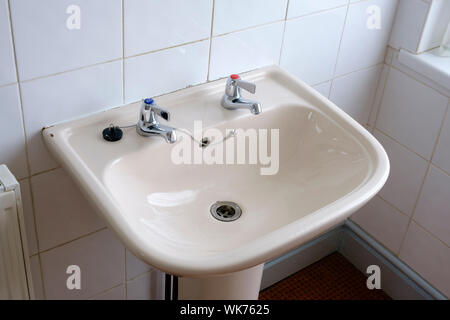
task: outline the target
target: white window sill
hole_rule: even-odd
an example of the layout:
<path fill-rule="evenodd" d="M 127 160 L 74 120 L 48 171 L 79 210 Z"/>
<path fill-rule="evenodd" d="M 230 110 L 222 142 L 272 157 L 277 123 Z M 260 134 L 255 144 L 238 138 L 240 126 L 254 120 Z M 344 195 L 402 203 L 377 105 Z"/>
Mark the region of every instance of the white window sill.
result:
<path fill-rule="evenodd" d="M 437 55 L 438 48 L 433 50 L 417 55 L 411 53 L 404 50 L 400 50 L 398 57 L 398 61 L 402 64 L 437 83 L 443 87 L 450 90 L 450 57 L 442 57 Z"/>

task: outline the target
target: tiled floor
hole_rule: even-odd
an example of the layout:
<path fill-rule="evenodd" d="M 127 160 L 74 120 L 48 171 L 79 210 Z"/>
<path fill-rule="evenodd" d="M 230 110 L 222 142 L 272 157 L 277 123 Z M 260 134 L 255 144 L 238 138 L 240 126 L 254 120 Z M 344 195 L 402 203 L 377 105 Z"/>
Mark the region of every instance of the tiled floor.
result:
<path fill-rule="evenodd" d="M 381 290 L 369 290 L 366 286 L 366 276 L 357 269 L 346 259 L 340 254 L 336 252 L 309 266 L 266 289 L 260 293 L 259 299 L 262 300 L 389 300 L 392 299 Z"/>

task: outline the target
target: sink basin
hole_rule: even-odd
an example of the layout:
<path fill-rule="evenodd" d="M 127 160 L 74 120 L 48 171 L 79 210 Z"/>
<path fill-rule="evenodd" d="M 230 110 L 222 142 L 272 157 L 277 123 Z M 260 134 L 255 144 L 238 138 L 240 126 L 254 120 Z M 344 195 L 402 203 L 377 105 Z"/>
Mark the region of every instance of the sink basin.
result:
<path fill-rule="evenodd" d="M 240 138 L 252 130 L 266 130 L 268 137 L 277 130 L 279 138 L 278 157 L 272 143 L 272 163 L 214 164 L 176 164 L 173 160 L 174 149 L 190 138 L 182 133 L 178 142 L 173 145 L 158 137 L 144 137 L 137 135 L 134 128 L 124 129 L 124 137 L 115 143 L 102 140 L 101 131 L 111 123 L 122 126 L 136 123 L 141 103 L 135 103 L 77 120 L 47 128 L 43 132 L 45 143 L 127 247 L 142 260 L 168 273 L 188 278 L 209 278 L 250 270 L 306 242 L 339 224 L 373 197 L 385 183 L 389 172 L 389 161 L 383 148 L 370 133 L 336 106 L 307 85 L 275 65 L 240 75 L 246 80 L 256 82 L 257 92 L 252 98 L 262 104 L 263 112 L 255 117 L 247 110 L 226 110 L 219 105 L 226 81 L 221 80 L 182 90 L 156 98 L 157 103 L 170 111 L 172 116 L 169 125 L 206 136 L 209 129 L 225 135 L 228 129 L 239 129 L 236 135 L 223 142 L 217 141 L 215 147 Z M 222 222 L 211 216 L 210 207 L 217 201 L 231 201 L 239 205 L 242 211 L 241 218 L 231 222 Z M 192 143 L 192 151 L 201 154 L 211 151 Z M 203 128 L 199 129 L 195 122 L 201 120 Z M 245 150 L 248 157 L 250 141 Z"/>

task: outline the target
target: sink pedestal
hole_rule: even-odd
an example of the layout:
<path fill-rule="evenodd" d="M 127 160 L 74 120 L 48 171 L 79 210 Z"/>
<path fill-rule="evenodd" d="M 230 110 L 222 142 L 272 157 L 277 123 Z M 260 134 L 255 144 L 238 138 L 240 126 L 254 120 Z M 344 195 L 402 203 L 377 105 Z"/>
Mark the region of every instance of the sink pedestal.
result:
<path fill-rule="evenodd" d="M 223 275 L 211 276 L 194 278 L 188 277 L 179 277 L 178 288 L 178 299 L 195 300 L 257 300 L 258 298 L 261 282 L 264 264 L 261 264 L 254 267 L 237 272 Z"/>

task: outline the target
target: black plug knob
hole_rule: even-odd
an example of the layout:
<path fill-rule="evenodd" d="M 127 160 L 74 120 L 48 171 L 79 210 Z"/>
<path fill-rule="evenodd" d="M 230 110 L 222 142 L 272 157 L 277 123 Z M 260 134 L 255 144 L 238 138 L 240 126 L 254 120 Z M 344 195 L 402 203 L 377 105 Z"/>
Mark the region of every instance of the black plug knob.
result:
<path fill-rule="evenodd" d="M 105 128 L 102 132 L 103 138 L 108 141 L 113 142 L 121 140 L 121 139 L 123 135 L 123 131 L 117 126 L 114 126 L 112 125 L 107 128 Z"/>

